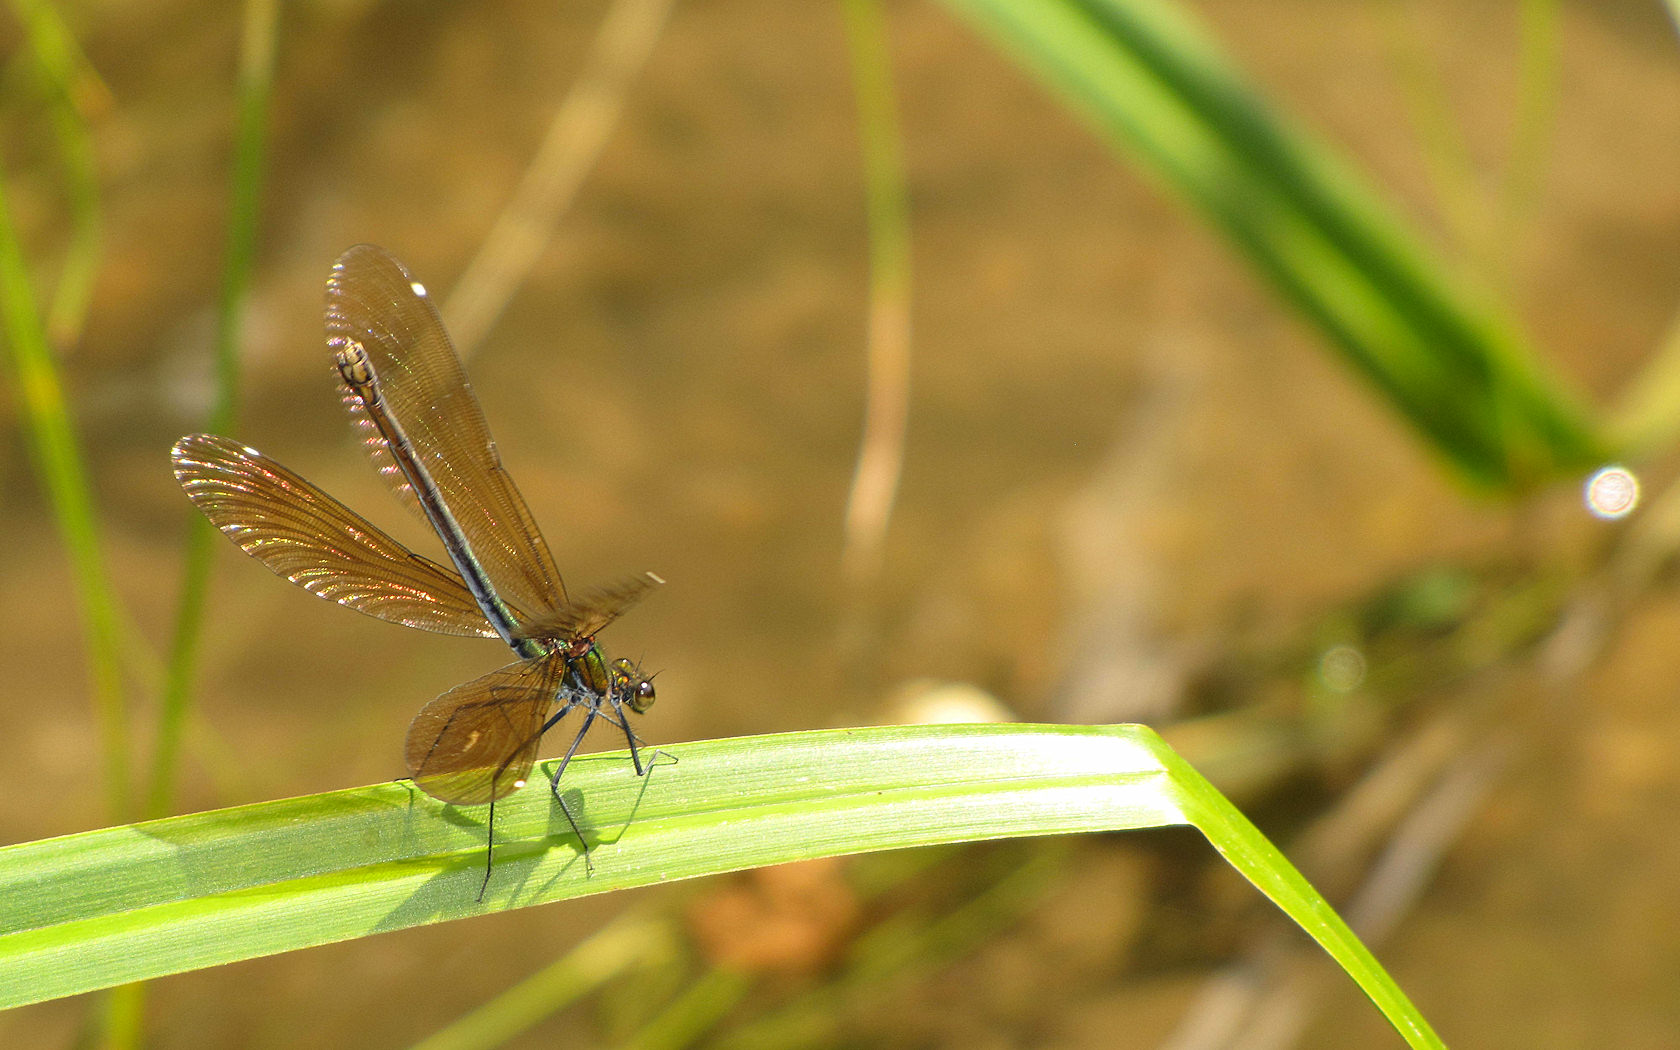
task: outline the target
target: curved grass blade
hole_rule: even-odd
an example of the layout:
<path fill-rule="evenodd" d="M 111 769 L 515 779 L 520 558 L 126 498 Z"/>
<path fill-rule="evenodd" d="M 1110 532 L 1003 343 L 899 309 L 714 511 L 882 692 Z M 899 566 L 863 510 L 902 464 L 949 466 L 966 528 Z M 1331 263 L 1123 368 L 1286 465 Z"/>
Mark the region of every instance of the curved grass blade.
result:
<path fill-rule="evenodd" d="M 143 823 L 0 849 L 0 1008 L 277 952 L 587 894 L 802 859 L 958 841 L 1194 824 L 1241 873 L 1265 892 L 1338 960 L 1414 1047 L 1442 1045 L 1413 1006 L 1327 904 L 1237 810 L 1147 728 L 988 725 L 869 728 L 701 742 L 669 749 L 681 765 L 661 763 L 638 779 L 620 753 L 574 759 L 574 810 L 599 842 L 591 876 L 552 796 L 542 790 L 517 791 L 498 805 L 499 857 L 483 903 L 479 902 L 484 812 L 442 806 L 405 781 Z"/>
<path fill-rule="evenodd" d="M 1156 0 L 945 0 L 1062 96 L 1100 135 L 1204 214 L 1285 298 L 1330 337 L 1332 345 L 1436 451 L 1476 483 L 1516 492 L 1567 471 L 1602 463 L 1606 440 L 1590 428 L 1571 395 L 1550 376 L 1511 319 L 1462 287 L 1460 275 L 1433 258 L 1392 207 L 1340 156 L 1267 102 L 1182 11 Z"/>
<path fill-rule="evenodd" d="M 35 281 L 12 219 L 5 178 L 0 177 L 0 330 L 8 347 L 14 384 L 36 472 L 51 504 L 57 530 L 67 552 L 76 602 L 80 614 L 95 715 L 98 721 L 103 775 L 111 819 L 125 819 L 131 807 L 130 718 L 118 656 L 126 647 L 116 596 L 106 567 L 101 530 L 81 448 L 64 394 L 57 359 L 49 345 L 45 322 L 35 303 Z"/>
<path fill-rule="evenodd" d="M 279 0 L 244 0 L 237 82 L 238 117 L 235 132 L 228 216 L 213 348 L 214 393 L 205 428 L 219 433 L 230 429 L 237 412 L 241 345 L 245 305 L 255 269 L 269 114 L 278 37 Z M 176 775 L 202 645 L 213 550 L 211 531 L 195 520 L 188 529 L 147 794 L 145 816 L 157 817 L 173 810 Z"/>

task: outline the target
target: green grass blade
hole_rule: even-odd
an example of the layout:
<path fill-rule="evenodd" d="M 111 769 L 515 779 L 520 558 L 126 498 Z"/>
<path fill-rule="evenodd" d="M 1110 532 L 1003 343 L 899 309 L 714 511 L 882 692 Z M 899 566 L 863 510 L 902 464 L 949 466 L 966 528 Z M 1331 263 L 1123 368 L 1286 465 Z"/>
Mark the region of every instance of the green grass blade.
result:
<path fill-rule="evenodd" d="M 911 238 L 908 197 L 884 15 L 877 0 L 843 0 L 842 6 L 858 111 L 869 238 L 869 315 L 866 357 L 868 381 L 864 425 L 845 514 L 845 544 L 840 563 L 857 601 L 870 591 L 881 570 L 881 549 L 892 514 L 903 467 L 911 371 Z"/>
<path fill-rule="evenodd" d="M 1508 258 L 1515 257 L 1521 246 L 1520 231 L 1531 227 L 1552 143 L 1561 79 L 1561 0 L 1521 0 L 1520 8 L 1520 36 L 1516 104 L 1507 158 L 1500 182 L 1492 247 Z"/>
<path fill-rule="evenodd" d="M 1179 793 L 1186 821 L 1198 827 L 1225 859 L 1319 943 L 1356 982 L 1411 1045 L 1443 1045 L 1398 987 L 1387 976 L 1373 955 L 1322 897 L 1262 834 L 1204 777 L 1162 743 L 1159 753 L 1164 765 L 1172 771 L 1171 782 Z"/>
<path fill-rule="evenodd" d="M 127 817 L 130 797 L 129 722 L 118 661 L 124 645 L 115 598 L 106 571 L 93 501 L 57 367 L 34 294 L 34 284 L 10 215 L 4 184 L 0 179 L 0 315 L 36 469 L 51 502 L 58 531 L 69 553 L 73 584 L 82 621 L 96 717 L 100 728 L 101 768 L 113 820 Z"/>
<path fill-rule="evenodd" d="M 939 972 L 972 956 L 1026 920 L 1065 881 L 1074 852 L 1064 840 L 1054 840 L 1032 849 L 982 856 L 960 853 L 967 887 L 985 887 L 947 910 L 914 908 L 875 921 L 853 941 L 823 982 L 805 987 L 773 1008 L 715 1033 L 698 1031 L 688 1045 L 704 1044 L 717 1050 L 779 1050 L 784 1047 L 832 1044 L 836 1019 L 852 1015 L 865 1004 L 916 982 L 934 979 Z M 737 998 L 745 1001 L 766 984 L 760 973 L 757 982 L 743 989 Z M 903 886 L 892 884 L 879 887 L 894 896 Z"/>
<path fill-rule="evenodd" d="M 1381 198 L 1332 151 L 1267 104 L 1183 14 L 1153 0 L 945 0 L 1057 91 L 1111 143 L 1204 213 L 1294 305 L 1325 332 L 1345 360 L 1448 461 L 1478 483 L 1514 491 L 1601 461 L 1604 441 L 1587 427 L 1568 393 L 1542 372 L 1534 352 L 1509 320 L 1459 288 L 1456 274 L 1432 259 Z"/>
<path fill-rule="evenodd" d="M 674 748 L 639 779 L 620 753 L 578 759 L 567 772 L 567 799 L 597 844 L 589 874 L 563 817 L 539 781 L 498 804 L 496 869 L 483 903 L 477 901 L 484 855 L 484 808 L 447 808 L 401 782 L 171 818 L 5 848 L 0 857 L 0 1008 L 235 960 L 571 897 L 808 858 L 952 842 L 1198 823 L 1223 854 L 1323 943 L 1417 1047 L 1440 1045 L 1404 996 L 1324 902 L 1253 827 L 1147 728 L 989 725 L 871 728 L 701 742 Z"/>
<path fill-rule="evenodd" d="M 533 975 L 413 1046 L 410 1050 L 489 1050 L 506 1044 L 564 1008 L 603 987 L 619 981 L 656 958 L 675 955 L 679 950 L 669 924 L 639 914 L 623 915 Z"/>
<path fill-rule="evenodd" d="M 102 218 L 95 152 L 89 121 L 110 107 L 110 93 L 91 66 L 54 5 L 46 0 L 12 0 L 13 11 L 24 27 L 30 50 L 50 100 L 51 118 L 62 167 L 62 190 L 70 211 L 66 249 L 59 277 L 46 316 L 45 329 L 50 345 L 61 350 L 78 342 L 85 322 L 100 261 L 102 245 Z"/>
<path fill-rule="evenodd" d="M 230 211 L 215 339 L 215 399 L 204 429 L 215 434 L 230 431 L 236 412 L 243 310 L 254 269 L 269 107 L 271 101 L 279 0 L 246 0 L 239 71 L 239 103 Z M 201 640 L 212 559 L 217 546 L 214 529 L 195 513 L 189 525 L 174 631 L 160 706 L 157 740 L 148 781 L 145 815 L 155 817 L 172 811 L 175 777 Z"/>
<path fill-rule="evenodd" d="M 86 321 L 103 249 L 103 220 L 96 168 L 95 150 L 90 130 L 75 108 L 65 104 L 56 106 L 53 119 L 63 165 L 66 195 L 70 210 L 69 239 L 59 277 L 47 314 L 46 331 L 53 347 L 66 348 L 79 343 Z"/>
<path fill-rule="evenodd" d="M 1680 313 L 1677 313 L 1655 351 L 1647 357 L 1634 379 L 1626 384 L 1619 403 L 1610 417 L 1610 430 L 1632 457 L 1656 455 L 1668 448 L 1680 434 Z"/>

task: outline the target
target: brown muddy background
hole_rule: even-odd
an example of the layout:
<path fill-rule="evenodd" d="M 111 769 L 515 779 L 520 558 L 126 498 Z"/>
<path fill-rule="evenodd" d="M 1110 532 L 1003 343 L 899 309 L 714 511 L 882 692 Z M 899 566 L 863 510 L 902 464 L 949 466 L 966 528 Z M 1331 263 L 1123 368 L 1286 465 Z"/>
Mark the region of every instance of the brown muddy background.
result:
<path fill-rule="evenodd" d="M 1029 719 L 1139 717 L 1060 696 L 1093 576 L 1125 595 L 1114 642 L 1156 669 L 1244 638 L 1288 638 L 1386 582 L 1430 564 L 1547 564 L 1598 542 L 1569 485 L 1518 510 L 1466 494 L 1197 220 L 1163 197 L 945 9 L 923 1 L 887 4 L 914 222 L 914 391 L 901 500 L 887 543 L 875 658 L 861 676 L 842 659 L 841 518 L 862 412 L 867 250 L 854 103 L 839 11 L 831 4 L 726 0 L 679 4 L 598 166 L 532 276 L 469 367 L 493 428 L 569 582 L 585 585 L 652 568 L 671 582 L 603 639 L 659 671 L 660 701 L 639 728 L 654 743 L 890 720 L 893 691 L 914 678 L 974 682 Z M 601 5 L 310 4 L 284 9 L 256 288 L 250 300 L 238 435 L 420 544 L 354 448 L 337 406 L 320 327 L 320 287 L 337 252 L 361 240 L 388 246 L 436 291 L 450 287 L 524 169 L 598 22 Z M 1680 1029 L 1679 600 L 1659 588 L 1622 625 L 1604 663 L 1523 733 L 1511 765 L 1381 957 L 1450 1043 L 1482 1047 L 1667 1046 Z M 116 102 L 96 129 L 108 245 L 87 334 L 65 372 L 100 503 L 111 570 L 140 636 L 161 649 L 168 634 L 189 507 L 168 475 L 168 445 L 201 424 L 225 225 L 238 13 L 226 6 L 165 1 L 68 12 Z M 1661 340 L 1680 288 L 1680 44 L 1657 3 L 1564 4 L 1559 92 L 1534 207 L 1499 262 L 1513 303 L 1555 368 L 1598 404 L 1610 404 Z M 1158 1046 L 1208 972 L 1244 942 L 1206 930 L 1202 901 L 1241 894 L 1188 837 L 1082 842 L 1053 890 L 996 938 L 836 1019 L 836 1046 Z M 402 729 L 423 700 L 506 659 L 496 646 L 411 633 L 326 606 L 221 545 L 183 811 L 358 785 L 399 776 Z M 531 909 L 244 963 L 156 983 L 147 1030 L 156 1047 L 406 1046 L 540 967 L 634 900 L 675 911 L 718 885 L 690 884 Z M 1347 150 L 1431 232 L 1450 244 L 1404 86 L 1421 56 L 1491 184 L 1509 141 L 1518 33 L 1508 5 L 1208 1 L 1193 5 L 1262 86 Z M 0 442 L 0 725 L 0 842 L 20 842 L 104 825 L 95 733 L 64 561 L 9 397 Z M 39 105 L 14 84 L 4 130 L 7 191 L 30 244 L 52 258 L 64 224 Z M 71 1000 L 0 1014 L 0 1045 L 72 1047 L 90 1004 Z M 1379 1016 L 1341 980 L 1303 1046 L 1392 1045 Z M 586 1007 L 552 1018 L 514 1046 L 606 1045 L 617 1029 Z"/>

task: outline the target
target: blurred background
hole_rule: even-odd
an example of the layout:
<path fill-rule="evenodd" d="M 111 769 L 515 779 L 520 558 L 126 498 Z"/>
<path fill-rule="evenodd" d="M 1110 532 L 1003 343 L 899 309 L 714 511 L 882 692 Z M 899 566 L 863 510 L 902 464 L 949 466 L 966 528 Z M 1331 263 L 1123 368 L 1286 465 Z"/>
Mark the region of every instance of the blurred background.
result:
<path fill-rule="evenodd" d="M 1414 400 L 1380 374 L 1193 185 L 1029 71 L 989 4 L 704 2 L 213 5 L 165 1 L 55 8 L 20 1 L 0 25 L 8 320 L 22 280 L 42 312 L 92 498 L 93 556 L 114 599 L 105 663 L 89 655 L 71 559 L 40 467 L 41 430 L 14 326 L 0 433 L 0 726 L 0 843 L 28 841 L 137 819 L 152 798 L 181 813 L 397 778 L 405 724 L 424 701 L 507 660 L 501 646 L 401 630 L 318 602 L 216 540 L 178 760 L 163 794 L 150 793 L 193 512 L 169 474 L 170 443 L 216 422 L 432 554 L 352 446 L 321 331 L 321 287 L 338 252 L 359 241 L 385 245 L 443 300 L 500 448 L 574 588 L 653 569 L 670 581 L 602 639 L 659 674 L 660 701 L 637 727 L 650 743 L 932 717 L 1150 723 L 1164 732 L 1371 933 L 1378 954 L 1448 1042 L 1488 1047 L 1667 1046 L 1680 1024 L 1679 596 L 1674 590 L 1672 327 L 1680 278 L 1680 47 L 1667 11 L 1652 2 L 1481 4 L 1203 0 L 1178 6 L 1240 73 L 1241 98 L 1331 150 L 1432 259 L 1422 282 L 1496 320 L 1471 374 L 1496 373 L 1487 454 L 1442 438 L 1477 408 Z M 598 970 L 604 988 L 551 990 L 505 1045 L 1074 1047 L 1398 1045 L 1377 1011 L 1191 833 L 1008 843 L 853 859 L 573 901 L 303 951 L 155 981 L 130 1028 L 96 995 L 0 1014 L 5 1046 L 405 1046 L 425 1040 L 599 935 L 632 945 Z M 1619 523 L 1586 513 L 1582 483 L 1613 451 L 1639 470 L 1645 503 Z M 852 496 L 873 360 L 882 458 Z M 215 346 L 237 347 L 237 413 L 217 409 Z M 493 1027 L 469 1021 L 458 1045 L 488 1045 Z"/>

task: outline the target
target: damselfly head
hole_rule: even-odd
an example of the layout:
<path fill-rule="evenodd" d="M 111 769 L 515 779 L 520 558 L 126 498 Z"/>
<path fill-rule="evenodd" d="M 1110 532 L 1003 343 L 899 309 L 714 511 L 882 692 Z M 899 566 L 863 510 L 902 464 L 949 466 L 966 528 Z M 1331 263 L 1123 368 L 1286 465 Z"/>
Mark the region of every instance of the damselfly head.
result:
<path fill-rule="evenodd" d="M 622 657 L 611 661 L 612 685 L 615 695 L 636 714 L 644 713 L 655 701 L 655 690 L 651 675 L 644 676 L 633 661 Z"/>

